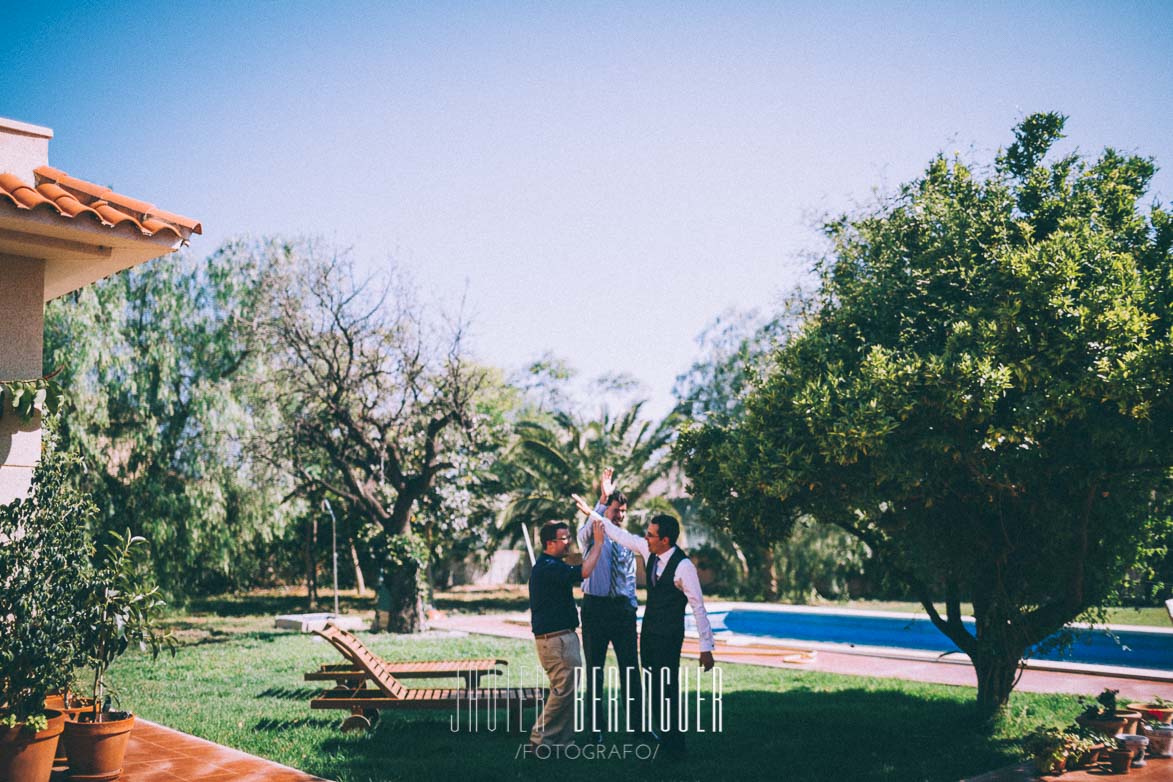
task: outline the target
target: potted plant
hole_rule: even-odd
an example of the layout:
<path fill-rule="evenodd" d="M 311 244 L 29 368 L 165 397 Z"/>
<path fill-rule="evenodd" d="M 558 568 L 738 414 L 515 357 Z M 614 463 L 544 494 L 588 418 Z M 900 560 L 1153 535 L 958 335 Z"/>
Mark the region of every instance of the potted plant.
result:
<path fill-rule="evenodd" d="M 1144 757 L 1149 741 L 1145 736 L 1138 734 L 1121 734 L 1116 737 L 1117 744 L 1128 748 L 1133 754 L 1133 759 L 1131 765 L 1134 767 L 1142 767 L 1146 765 Z"/>
<path fill-rule="evenodd" d="M 1129 703 L 1129 708 L 1140 712 L 1145 719 L 1166 724 L 1173 723 L 1173 701 L 1154 695 L 1147 703 Z"/>
<path fill-rule="evenodd" d="M 1117 697 L 1119 690 L 1106 688 L 1096 698 L 1095 702 L 1087 705 L 1083 713 L 1076 718 L 1077 723 L 1108 736 L 1114 736 L 1119 733 L 1132 733 L 1141 717 L 1139 712 L 1118 708 Z"/>
<path fill-rule="evenodd" d="M 1071 753 L 1067 765 L 1068 769 L 1076 769 L 1094 766 L 1099 760 L 1109 743 L 1109 738 L 1095 731 L 1079 725 L 1069 727 L 1067 733 L 1072 736 Z"/>
<path fill-rule="evenodd" d="M 1143 733 L 1149 740 L 1148 753 L 1150 757 L 1167 758 L 1173 756 L 1173 725 L 1151 719 L 1143 724 Z"/>
<path fill-rule="evenodd" d="M 1110 743 L 1108 746 L 1108 757 L 1112 774 L 1126 774 L 1130 772 L 1133 750 L 1118 742 L 1114 739 L 1110 739 Z"/>
<path fill-rule="evenodd" d="M 45 699 L 45 708 L 61 712 L 67 722 L 76 721 L 79 714 L 83 711 L 92 708 L 93 698 L 83 697 L 77 694 L 75 688 L 76 683 L 72 677 L 73 671 L 71 670 L 71 681 L 60 691 L 50 693 Z M 64 739 L 58 741 L 54 762 L 54 766 L 64 765 L 69 762 Z M 78 661 L 79 666 L 85 661 Z"/>
<path fill-rule="evenodd" d="M 134 643 L 156 656 L 164 645 L 174 653 L 174 640 L 170 633 L 160 634 L 155 624 L 164 605 L 157 588 L 147 586 L 144 566 L 147 553 L 146 540 L 127 531 L 125 535 L 110 533 L 87 586 L 88 594 L 81 611 L 81 648 L 92 675 L 92 708 L 79 714 L 76 722 L 66 722 L 64 736 L 72 774 L 90 780 L 113 780 L 121 774 L 123 759 L 135 716 L 128 712 L 110 710 L 108 671 L 113 662 Z"/>
<path fill-rule="evenodd" d="M 1063 730 L 1052 727 L 1040 726 L 1025 737 L 1023 744 L 1023 750 L 1032 761 L 1040 774 L 1047 775 L 1061 774 L 1064 770 L 1070 749 L 1070 736 Z"/>
<path fill-rule="evenodd" d="M 50 777 L 54 755 L 65 718 L 59 712 L 45 709 L 46 694 L 66 684 L 79 648 L 76 607 L 84 598 L 84 582 L 89 563 L 89 540 L 85 531 L 96 510 L 91 502 L 71 486 L 70 471 L 78 469 L 76 458 L 53 451 L 50 429 L 46 452 L 34 473 L 29 496 L 0 507 L 0 613 L 0 779 L 10 782 L 46 782 Z"/>

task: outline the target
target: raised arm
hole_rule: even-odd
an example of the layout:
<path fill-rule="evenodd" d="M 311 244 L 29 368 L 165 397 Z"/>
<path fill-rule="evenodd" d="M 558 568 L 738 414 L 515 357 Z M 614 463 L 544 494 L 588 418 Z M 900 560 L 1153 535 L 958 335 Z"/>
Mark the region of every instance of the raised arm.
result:
<path fill-rule="evenodd" d="M 604 537 L 604 531 L 601 524 L 597 521 L 593 520 L 583 526 L 592 530 L 594 540 L 594 544 L 584 560 L 582 567 L 582 576 L 584 580 L 591 575 L 603 548 L 602 544 Z"/>
<path fill-rule="evenodd" d="M 600 491 L 600 495 L 599 504 L 606 504 L 610 495 L 614 490 L 614 485 L 612 480 L 614 472 L 614 468 L 608 467 L 603 470 L 599 481 Z"/>
<path fill-rule="evenodd" d="M 589 515 L 592 521 L 597 520 L 603 523 L 605 534 L 611 540 L 641 555 L 646 560 L 651 555 L 646 539 L 641 536 L 637 536 L 628 532 L 617 526 L 590 508 L 582 498 L 577 495 L 571 495 L 580 511 Z"/>
<path fill-rule="evenodd" d="M 588 543 L 591 539 L 592 533 L 592 526 L 589 512 L 588 510 L 586 519 L 580 524 L 576 533 L 576 538 L 579 550 L 585 553 L 588 549 Z M 601 516 L 604 511 L 606 506 L 601 503 L 593 509 Z"/>
<path fill-rule="evenodd" d="M 592 524 L 589 517 L 579 524 L 576 534 L 576 539 L 579 551 L 585 554 L 588 548 L 588 542 L 591 537 L 591 532 Z"/>

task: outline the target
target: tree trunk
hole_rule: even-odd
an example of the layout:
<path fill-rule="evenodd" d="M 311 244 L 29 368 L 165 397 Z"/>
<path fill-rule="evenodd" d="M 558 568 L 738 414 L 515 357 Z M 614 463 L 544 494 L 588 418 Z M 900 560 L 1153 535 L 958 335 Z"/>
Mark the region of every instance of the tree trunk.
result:
<path fill-rule="evenodd" d="M 348 537 L 350 554 L 354 570 L 357 597 L 361 598 L 365 596 L 366 592 L 365 580 L 354 539 L 352 535 Z"/>
<path fill-rule="evenodd" d="M 404 563 L 386 564 L 384 571 L 384 584 L 390 596 L 390 604 L 387 630 L 396 633 L 417 633 L 427 629 L 423 603 L 423 597 L 420 587 L 420 565 L 413 560 L 408 560 Z"/>
<path fill-rule="evenodd" d="M 318 599 L 316 572 L 316 552 L 317 530 L 317 518 L 312 514 L 307 520 L 304 555 L 306 572 L 308 611 L 313 612 L 316 606 Z"/>
<path fill-rule="evenodd" d="M 976 654 L 971 658 L 977 677 L 977 703 L 979 712 L 984 719 L 993 718 L 1006 705 L 1017 678 L 1021 652 L 992 651 L 987 649 Z"/>
<path fill-rule="evenodd" d="M 769 545 L 764 547 L 763 556 L 764 581 L 763 588 L 763 595 L 766 602 L 775 602 L 778 598 L 778 583 L 775 554 L 773 546 Z"/>

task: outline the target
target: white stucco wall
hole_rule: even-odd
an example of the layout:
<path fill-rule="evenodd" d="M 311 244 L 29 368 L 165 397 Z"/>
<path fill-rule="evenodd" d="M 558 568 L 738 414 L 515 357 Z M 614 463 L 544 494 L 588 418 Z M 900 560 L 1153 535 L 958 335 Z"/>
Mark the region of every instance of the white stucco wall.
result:
<path fill-rule="evenodd" d="M 6 118 L 0 117 L 0 171 L 13 173 L 29 185 L 34 184 L 34 171 L 37 167 L 48 164 L 48 149 L 53 133 L 51 129 Z"/>
<path fill-rule="evenodd" d="M 0 376 L 0 380 L 32 379 L 42 376 L 44 261 L 0 256 Z M 0 415 L 0 504 L 27 494 L 34 464 L 39 460 L 41 449 L 41 430 L 39 418 L 25 421 L 14 412 L 6 411 Z"/>

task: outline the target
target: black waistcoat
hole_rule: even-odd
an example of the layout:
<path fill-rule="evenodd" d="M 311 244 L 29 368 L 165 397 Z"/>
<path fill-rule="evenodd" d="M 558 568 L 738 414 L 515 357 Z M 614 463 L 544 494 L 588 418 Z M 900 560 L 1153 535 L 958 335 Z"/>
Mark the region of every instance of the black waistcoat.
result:
<path fill-rule="evenodd" d="M 674 583 L 674 574 L 679 563 L 687 557 L 678 546 L 668 561 L 654 586 L 648 587 L 645 613 L 641 629 L 642 635 L 669 638 L 684 637 L 684 611 L 687 604 L 687 597 Z"/>

